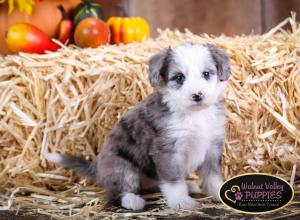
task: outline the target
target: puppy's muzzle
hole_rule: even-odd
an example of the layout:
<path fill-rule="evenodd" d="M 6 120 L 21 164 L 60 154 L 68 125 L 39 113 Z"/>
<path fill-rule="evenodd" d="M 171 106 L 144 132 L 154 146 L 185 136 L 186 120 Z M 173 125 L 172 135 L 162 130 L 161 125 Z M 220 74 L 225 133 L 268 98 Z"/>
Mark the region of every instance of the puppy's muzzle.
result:
<path fill-rule="evenodd" d="M 198 103 L 201 102 L 204 96 L 203 93 L 199 92 L 197 94 L 193 94 L 192 96 L 192 100 Z"/>

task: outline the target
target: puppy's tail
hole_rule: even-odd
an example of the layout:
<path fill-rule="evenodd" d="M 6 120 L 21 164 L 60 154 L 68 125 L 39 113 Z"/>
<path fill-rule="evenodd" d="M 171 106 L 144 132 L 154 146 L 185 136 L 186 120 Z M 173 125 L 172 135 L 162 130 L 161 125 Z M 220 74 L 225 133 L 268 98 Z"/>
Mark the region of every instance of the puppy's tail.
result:
<path fill-rule="evenodd" d="M 96 179 L 96 162 L 91 162 L 77 157 L 55 153 L 45 153 L 44 156 L 47 160 L 53 162 L 62 166 L 66 168 L 69 168 L 75 170 L 79 175 L 84 176 L 90 178 L 94 180 Z"/>

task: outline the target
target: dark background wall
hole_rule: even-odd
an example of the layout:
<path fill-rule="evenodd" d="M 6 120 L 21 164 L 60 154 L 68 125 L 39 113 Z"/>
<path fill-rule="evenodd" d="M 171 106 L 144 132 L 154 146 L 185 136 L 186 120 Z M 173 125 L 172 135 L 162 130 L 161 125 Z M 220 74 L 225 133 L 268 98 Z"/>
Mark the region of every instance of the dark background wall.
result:
<path fill-rule="evenodd" d="M 103 4 L 107 17 L 118 14 L 115 5 L 120 4 L 126 9 L 129 15 L 136 16 L 138 15 L 146 18 L 150 24 L 153 37 L 157 34 L 155 30 L 159 27 L 162 28 L 178 28 L 183 31 L 185 27 L 198 34 L 203 33 L 215 34 L 217 35 L 223 33 L 228 35 L 247 34 L 253 33 L 260 34 L 269 30 L 290 15 L 290 11 L 296 11 L 300 18 L 300 0 L 97 0 Z"/>

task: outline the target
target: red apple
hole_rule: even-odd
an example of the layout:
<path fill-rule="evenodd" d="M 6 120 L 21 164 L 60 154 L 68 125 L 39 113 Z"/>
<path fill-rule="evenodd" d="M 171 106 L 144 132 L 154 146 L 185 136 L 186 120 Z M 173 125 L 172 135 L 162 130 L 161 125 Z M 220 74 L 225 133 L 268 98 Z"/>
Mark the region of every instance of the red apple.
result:
<path fill-rule="evenodd" d="M 80 47 L 87 48 L 85 47 L 90 47 L 95 48 L 101 45 L 103 45 L 109 43 L 110 39 L 110 31 L 108 25 L 103 21 L 99 19 L 90 17 L 83 20 L 78 24 L 75 30 L 74 37 L 75 43 Z"/>

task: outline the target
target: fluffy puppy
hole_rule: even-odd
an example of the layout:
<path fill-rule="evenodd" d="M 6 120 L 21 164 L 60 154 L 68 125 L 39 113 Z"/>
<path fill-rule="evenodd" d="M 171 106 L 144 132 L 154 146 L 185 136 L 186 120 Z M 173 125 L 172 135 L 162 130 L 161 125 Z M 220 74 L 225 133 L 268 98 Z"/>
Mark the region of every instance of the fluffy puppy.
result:
<path fill-rule="evenodd" d="M 154 93 L 125 114 L 110 133 L 105 144 L 96 161 L 90 162 L 75 157 L 54 153 L 45 155 L 47 159 L 68 168 L 74 169 L 81 175 L 89 177 L 105 188 L 109 201 L 114 203 L 119 202 L 123 208 L 135 210 L 143 209 L 146 201 L 138 194 L 141 189 L 147 188 L 150 182 L 159 187 L 169 206 L 174 209 L 191 209 L 196 207 L 197 203 L 188 193 L 199 193 L 199 187 L 195 183 L 186 181 L 187 175 L 195 171 L 203 180 L 203 186 L 207 193 L 217 200 L 218 189 L 222 183 L 220 160 L 225 133 L 225 121 L 224 108 L 221 99 L 228 78 L 230 73 L 228 56 L 221 50 L 211 45 L 200 45 L 189 43 L 185 43 L 173 49 L 169 48 L 163 50 L 150 58 L 149 67 L 149 78 L 151 85 L 155 88 Z"/>

